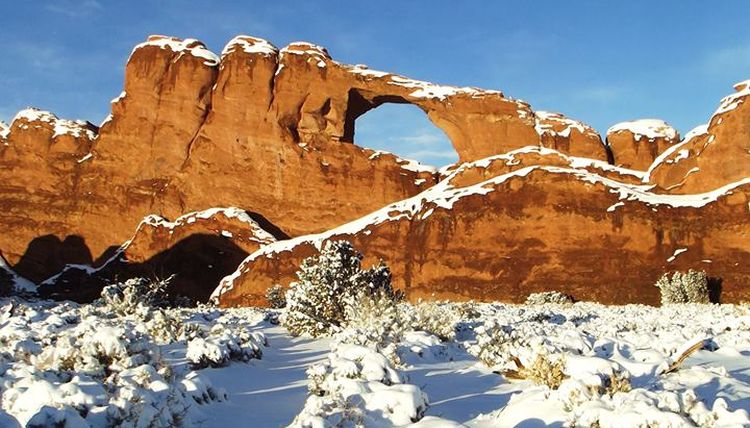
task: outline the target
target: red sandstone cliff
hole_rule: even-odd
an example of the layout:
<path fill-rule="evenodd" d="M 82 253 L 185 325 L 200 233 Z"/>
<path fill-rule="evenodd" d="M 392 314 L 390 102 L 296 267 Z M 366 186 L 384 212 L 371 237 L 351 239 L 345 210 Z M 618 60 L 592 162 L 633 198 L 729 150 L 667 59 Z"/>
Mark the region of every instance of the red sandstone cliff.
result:
<path fill-rule="evenodd" d="M 690 194 L 710 190 L 729 182 L 736 182 L 750 177 L 750 106 L 747 102 L 750 98 L 750 81 L 744 81 L 735 85 L 736 92 L 724 98 L 706 125 L 700 126 L 691 131 L 681 143 L 663 154 L 652 166 L 650 173 L 651 181 L 671 193 Z"/>
<path fill-rule="evenodd" d="M 289 282 L 298 262 L 325 239 L 349 238 L 370 257 L 383 257 L 393 267 L 397 283 L 411 295 L 520 300 L 533 290 L 558 289 L 580 298 L 610 302 L 655 301 L 656 290 L 650 286 L 664 270 L 698 267 L 724 279 L 724 299 L 746 298 L 748 233 L 746 229 L 750 109 L 744 104 L 749 91 L 746 81 L 724 100 L 706 128 L 689 133 L 681 143 L 677 132 L 661 120 L 642 120 L 617 124 L 607 132 L 607 144 L 590 126 L 556 113 L 533 111 L 529 105 L 494 91 L 438 85 L 334 61 L 325 48 L 299 41 L 279 50 L 263 39 L 238 35 L 217 56 L 197 40 L 154 36 L 135 48 L 127 62 L 124 92 L 112 102 L 112 113 L 100 129 L 90 123 L 66 121 L 39 110 L 22 110 L 8 127 L 0 124 L 0 222 L 5 228 L 0 247 L 15 271 L 38 283 L 70 264 L 77 265 L 44 284 L 46 295 L 93 298 L 99 285 L 85 286 L 86 278 L 110 279 L 119 274 L 163 276 L 183 272 L 175 286 L 200 299 L 248 254 L 249 258 L 216 292 L 223 304 L 255 303 L 272 282 Z M 461 161 L 442 173 L 390 154 L 355 146 L 355 119 L 384 103 L 408 103 L 418 106 L 452 141 Z M 221 209 L 206 217 L 182 214 L 218 206 L 235 206 L 259 225 L 228 218 Z M 261 230 L 274 231 L 272 238 L 300 237 L 274 244 Z"/>
<path fill-rule="evenodd" d="M 395 284 L 411 298 L 434 296 L 461 300 L 476 299 L 523 301 L 531 292 L 558 290 L 581 300 L 594 300 L 606 303 L 658 303 L 658 290 L 652 285 L 665 271 L 698 268 L 723 279 L 722 301 L 734 302 L 750 298 L 746 282 L 750 279 L 748 243 L 750 236 L 747 205 L 748 185 L 736 183 L 710 193 L 698 195 L 659 195 L 650 192 L 650 185 L 626 183 L 635 178 L 630 171 L 611 167 L 600 170 L 583 159 L 571 159 L 563 166 L 560 154 L 532 149 L 466 164 L 441 183 L 414 197 L 390 205 L 353 222 L 321 234 L 305 236 L 265 246 L 247 258 L 236 272 L 224 280 L 213 296 L 223 305 L 263 304 L 262 295 L 271 284 L 290 284 L 302 259 L 313 254 L 327 240 L 347 239 L 367 256 L 365 262 L 374 262 L 381 257 L 392 268 Z M 525 152 L 538 153 L 532 166 L 524 166 Z M 483 177 L 476 172 L 486 173 L 494 165 L 492 172 Z"/>
<path fill-rule="evenodd" d="M 381 257 L 392 267 L 397 285 L 411 297 L 437 296 L 458 299 L 507 299 L 521 302 L 532 291 L 558 290 L 583 300 L 596 300 L 608 303 L 658 302 L 658 291 L 652 286 L 662 273 L 673 270 L 702 269 L 721 280 L 721 301 L 736 302 L 749 299 L 750 229 L 747 222 L 750 187 L 750 166 L 745 145 L 748 138 L 742 125 L 750 123 L 750 109 L 743 103 L 749 87 L 741 82 L 735 95 L 725 98 L 708 126 L 689 132 L 681 143 L 677 132 L 661 120 L 642 120 L 614 125 L 607 134 L 616 166 L 592 159 L 569 157 L 553 150 L 530 147 L 457 166 L 443 181 L 422 193 L 323 234 L 309 235 L 267 246 L 250 255 L 236 272 L 224 279 L 212 297 L 223 305 L 259 304 L 266 288 L 273 284 L 290 284 L 300 261 L 315 252 L 327 240 L 350 240 L 373 261 Z M 537 130 L 542 136 L 553 131 L 570 135 L 584 126 L 560 118 L 538 113 Z M 557 142 L 547 136 L 548 147 Z"/>

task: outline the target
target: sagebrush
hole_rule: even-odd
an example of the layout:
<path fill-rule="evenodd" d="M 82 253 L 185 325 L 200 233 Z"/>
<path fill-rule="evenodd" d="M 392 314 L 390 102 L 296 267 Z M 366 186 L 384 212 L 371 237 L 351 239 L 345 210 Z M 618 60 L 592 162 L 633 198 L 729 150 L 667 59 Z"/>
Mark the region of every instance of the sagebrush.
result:
<path fill-rule="evenodd" d="M 348 241 L 333 241 L 325 244 L 320 254 L 308 258 L 303 261 L 297 274 L 299 281 L 292 283 L 286 294 L 287 309 L 281 318 L 282 324 L 293 334 L 307 334 L 314 337 L 329 334 L 340 330 L 347 320 L 348 308 L 360 306 L 362 301 L 377 294 L 382 299 L 396 300 L 400 297 L 392 288 L 390 270 L 382 263 L 367 269 L 361 269 L 362 254 L 356 251 Z"/>
<path fill-rule="evenodd" d="M 691 269 L 687 272 L 674 272 L 671 277 L 666 273 L 656 282 L 655 286 L 660 289 L 662 305 L 684 303 L 696 303 L 705 304 L 710 303 L 710 299 L 708 281 L 708 277 L 705 271 L 696 271 Z"/>

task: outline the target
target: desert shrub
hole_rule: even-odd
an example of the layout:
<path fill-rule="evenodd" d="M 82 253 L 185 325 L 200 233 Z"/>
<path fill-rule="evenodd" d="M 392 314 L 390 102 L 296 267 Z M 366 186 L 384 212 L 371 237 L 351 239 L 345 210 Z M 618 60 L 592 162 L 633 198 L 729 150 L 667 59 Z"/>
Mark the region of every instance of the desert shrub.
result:
<path fill-rule="evenodd" d="M 476 344 L 471 347 L 469 351 L 482 361 L 486 365 L 490 367 L 500 365 L 504 365 L 511 361 L 513 348 L 515 343 L 510 326 L 502 325 L 494 320 L 489 320 L 475 329 L 476 335 Z"/>
<path fill-rule="evenodd" d="M 286 294 L 287 308 L 280 321 L 293 334 L 307 334 L 314 337 L 328 334 L 340 330 L 346 321 L 347 307 L 358 307 L 364 296 L 380 293 L 386 298 L 397 299 L 397 294 L 392 290 L 390 270 L 382 263 L 365 270 L 361 268 L 362 255 L 355 250 L 349 242 L 344 241 L 326 242 L 321 254 L 304 259 L 297 274 L 299 280 L 291 285 L 290 290 Z"/>
<path fill-rule="evenodd" d="M 535 353 L 535 356 L 528 365 L 524 365 L 518 358 L 513 357 L 517 367 L 517 370 L 508 370 L 502 373 L 508 378 L 529 380 L 538 385 L 544 385 L 552 389 L 558 389 L 567 376 L 564 372 L 565 366 L 565 360 L 563 356 L 553 357 L 547 351 L 542 349 Z"/>
<path fill-rule="evenodd" d="M 266 295 L 266 299 L 268 304 L 270 308 L 279 309 L 286 307 L 286 299 L 284 294 L 284 290 L 282 286 L 277 284 L 268 288 Z"/>
<path fill-rule="evenodd" d="M 477 303 L 472 300 L 471 301 L 456 303 L 455 306 L 458 315 L 460 319 L 465 320 L 473 320 L 478 319 L 481 315 L 478 309 Z"/>
<path fill-rule="evenodd" d="M 207 338 L 196 337 L 188 342 L 186 356 L 195 369 L 207 367 L 219 367 L 227 365 L 231 361 L 248 361 L 252 359 L 260 359 L 262 355 L 262 347 L 267 344 L 266 337 L 261 333 L 249 331 L 243 328 L 230 328 L 221 324 L 213 326 Z"/>
<path fill-rule="evenodd" d="M 605 394 L 612 396 L 619 392 L 629 392 L 631 388 L 630 376 L 628 372 L 623 370 L 617 371 L 613 370 L 608 376 L 603 379 L 602 385 L 599 391 L 600 394 Z"/>
<path fill-rule="evenodd" d="M 344 329 L 335 335 L 335 340 L 340 343 L 364 346 L 371 348 L 387 356 L 392 363 L 396 364 L 400 362 L 396 352 L 397 344 L 403 334 L 403 326 L 397 300 L 389 293 L 381 290 L 371 294 L 367 293 L 362 295 L 357 305 L 350 305 L 346 307 Z"/>
<path fill-rule="evenodd" d="M 417 385 L 406 384 L 386 356 L 368 347 L 348 344 L 334 343 L 327 360 L 310 366 L 307 370 L 310 393 L 301 412 L 297 416 L 290 427 L 315 427 L 406 426 L 418 421 L 422 418 L 428 406 L 427 397 Z"/>
<path fill-rule="evenodd" d="M 406 304 L 402 307 L 404 323 L 413 330 L 423 331 L 432 334 L 444 341 L 453 340 L 456 334 L 456 325 L 459 321 L 459 314 L 454 304 L 443 302 L 420 302 L 413 305 Z"/>
<path fill-rule="evenodd" d="M 171 278 L 164 280 L 151 281 L 144 278 L 133 278 L 126 281 L 112 284 L 107 286 L 102 290 L 98 305 L 107 308 L 110 313 L 119 316 L 133 315 L 146 312 L 151 307 L 166 306 L 166 288 Z"/>
<path fill-rule="evenodd" d="M 708 278 L 704 271 L 696 271 L 691 269 L 687 272 L 674 272 L 670 279 L 669 274 L 665 274 L 656 282 L 655 286 L 660 289 L 662 305 L 681 303 L 701 303 L 705 304 L 710 303 L 709 295 Z"/>
<path fill-rule="evenodd" d="M 550 291 L 548 292 L 531 293 L 527 298 L 525 302 L 526 305 L 557 304 L 569 304 L 574 302 L 572 297 L 563 293 L 556 291 Z"/>

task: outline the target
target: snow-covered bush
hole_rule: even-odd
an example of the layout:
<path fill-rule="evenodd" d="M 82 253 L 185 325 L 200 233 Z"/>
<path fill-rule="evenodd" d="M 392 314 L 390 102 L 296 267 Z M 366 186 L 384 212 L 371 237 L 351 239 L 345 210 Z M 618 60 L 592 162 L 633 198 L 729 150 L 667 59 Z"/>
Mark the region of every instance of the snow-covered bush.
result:
<path fill-rule="evenodd" d="M 424 331 L 434 335 L 445 341 L 454 339 L 456 332 L 456 325 L 459 320 L 458 313 L 454 304 L 446 302 L 420 302 L 413 305 L 405 304 L 401 305 L 402 313 L 402 317 L 407 327 L 415 330 Z"/>
<path fill-rule="evenodd" d="M 280 309 L 286 307 L 286 299 L 284 294 L 284 290 L 282 286 L 278 284 L 270 286 L 266 292 L 266 298 L 269 308 Z"/>
<path fill-rule="evenodd" d="M 312 394 L 308 398 L 302 411 L 294 420 L 291 427 L 356 426 L 403 426 L 421 419 L 428 405 L 427 397 L 417 386 L 403 383 L 401 377 L 385 356 L 368 347 L 334 343 L 334 348 L 325 362 L 314 365 L 308 369 L 309 387 Z"/>
<path fill-rule="evenodd" d="M 614 397 L 604 396 L 599 399 L 584 401 L 572 409 L 568 417 L 568 426 L 594 426 L 604 428 L 616 428 L 624 426 L 667 427 L 698 426 L 703 427 L 748 426 L 750 419 L 746 410 L 742 409 L 730 411 L 724 398 L 716 398 L 710 408 L 691 390 L 674 392 L 668 391 L 654 392 L 640 389 L 615 395 Z"/>
<path fill-rule="evenodd" d="M 465 321 L 470 320 L 478 319 L 481 315 L 478 309 L 478 305 L 474 300 L 470 301 L 457 303 L 456 302 L 455 307 L 457 314 L 460 319 Z"/>
<path fill-rule="evenodd" d="M 355 250 L 349 242 L 343 241 L 327 242 L 319 255 L 310 257 L 304 260 L 297 274 L 299 280 L 291 285 L 290 290 L 286 292 L 287 308 L 280 321 L 293 334 L 307 334 L 314 337 L 329 334 L 339 330 L 346 320 L 347 307 L 359 305 L 364 296 L 381 293 L 394 299 L 398 296 L 392 289 L 390 270 L 382 263 L 365 270 L 361 268 L 362 255 Z"/>
<path fill-rule="evenodd" d="M 666 273 L 656 282 L 655 286 L 660 289 L 662 305 L 680 303 L 700 303 L 705 304 L 710 303 L 709 294 L 708 279 L 707 274 L 703 271 L 696 271 L 691 269 L 687 272 L 674 272 L 671 278 Z"/>
<path fill-rule="evenodd" d="M 573 298 L 570 296 L 560 292 L 556 291 L 551 291 L 547 292 L 531 293 L 527 298 L 525 302 L 526 305 L 559 304 L 566 304 L 573 303 Z"/>
<path fill-rule="evenodd" d="M 0 407 L 22 426 L 93 426 L 98 427 L 121 426 L 192 426 L 202 417 L 196 405 L 225 399 L 226 395 L 222 390 L 212 387 L 207 379 L 183 366 L 172 366 L 162 358 L 161 349 L 150 331 L 159 329 L 161 315 L 168 316 L 169 324 L 183 324 L 179 335 L 185 337 L 194 334 L 212 337 L 210 328 L 194 330 L 202 322 L 220 321 L 231 325 L 236 334 L 238 345 L 232 349 L 233 355 L 243 356 L 258 355 L 249 341 L 264 342 L 261 334 L 246 329 L 249 339 L 239 332 L 239 324 L 247 325 L 248 319 L 262 320 L 262 315 L 249 310 L 237 310 L 216 316 L 214 310 L 187 310 L 150 308 L 146 318 L 139 315 L 117 316 L 107 310 L 107 306 L 79 305 L 69 302 L 30 302 L 15 298 L 0 300 Z"/>
<path fill-rule="evenodd" d="M 512 359 L 515 343 L 512 334 L 512 330 L 509 326 L 502 325 L 495 320 L 488 320 L 483 324 L 475 329 L 476 335 L 476 342 L 468 350 L 489 367 L 500 366 L 506 366 Z"/>
<path fill-rule="evenodd" d="M 115 315 L 122 316 L 133 315 L 148 312 L 148 308 L 153 307 L 166 306 L 166 288 L 171 278 L 159 281 L 153 281 L 143 278 L 132 278 L 124 282 L 111 284 L 105 287 L 102 291 L 98 304 L 105 307 Z"/>
<path fill-rule="evenodd" d="M 216 324 L 210 331 L 207 338 L 194 338 L 187 343 L 187 350 L 186 357 L 191 362 L 194 369 L 209 367 L 219 367 L 227 365 L 231 361 L 248 361 L 252 359 L 260 359 L 262 355 L 262 347 L 267 345 L 267 340 L 262 333 L 249 331 L 243 328 L 232 329 L 222 324 Z"/>
<path fill-rule="evenodd" d="M 396 352 L 397 345 L 403 332 L 403 326 L 397 301 L 387 292 L 380 290 L 370 294 L 364 294 L 359 300 L 357 305 L 350 305 L 346 306 L 345 327 L 334 336 L 336 342 L 369 347 L 387 356 L 392 363 L 398 364 L 399 362 Z"/>

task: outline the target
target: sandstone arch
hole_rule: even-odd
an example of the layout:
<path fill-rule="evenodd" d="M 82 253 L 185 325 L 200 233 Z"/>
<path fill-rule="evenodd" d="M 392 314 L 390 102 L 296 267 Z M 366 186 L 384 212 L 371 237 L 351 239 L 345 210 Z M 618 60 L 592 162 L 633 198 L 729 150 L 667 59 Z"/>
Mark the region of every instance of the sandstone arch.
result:
<path fill-rule="evenodd" d="M 374 152 L 349 143 L 351 120 L 385 101 L 416 105 L 450 138 L 461 163 L 540 144 L 539 119 L 525 102 L 508 98 L 498 91 L 438 85 L 335 61 L 322 46 L 296 42 L 280 50 L 264 40 L 242 35 L 230 41 L 220 55 L 212 54 L 200 42 L 154 35 L 133 50 L 125 68 L 125 91 L 112 102 L 112 115 L 99 127 L 66 121 L 35 110 L 20 114 L 8 128 L 0 127 L 0 179 L 8 185 L 0 197 L 0 222 L 9 230 L 0 237 L 0 249 L 12 265 L 18 262 L 29 242 L 47 233 L 62 239 L 70 234 L 83 237 L 95 261 L 109 248 L 125 242 L 144 215 L 155 214 L 170 218 L 216 206 L 235 206 L 260 213 L 291 236 L 323 231 L 367 214 L 387 204 L 416 195 L 435 184 L 441 178 L 431 170 L 413 168 L 409 163 L 392 155 L 372 156 Z M 555 140 L 569 138 L 547 122 Z M 574 147 L 573 132 L 569 146 Z"/>
<path fill-rule="evenodd" d="M 353 90 L 349 95 L 350 105 L 345 124 L 345 132 L 342 141 L 375 150 L 381 155 L 385 151 L 407 159 L 438 168 L 457 163 L 458 155 L 448 135 L 430 119 L 425 110 L 402 98 L 376 96 L 372 103 Z"/>

